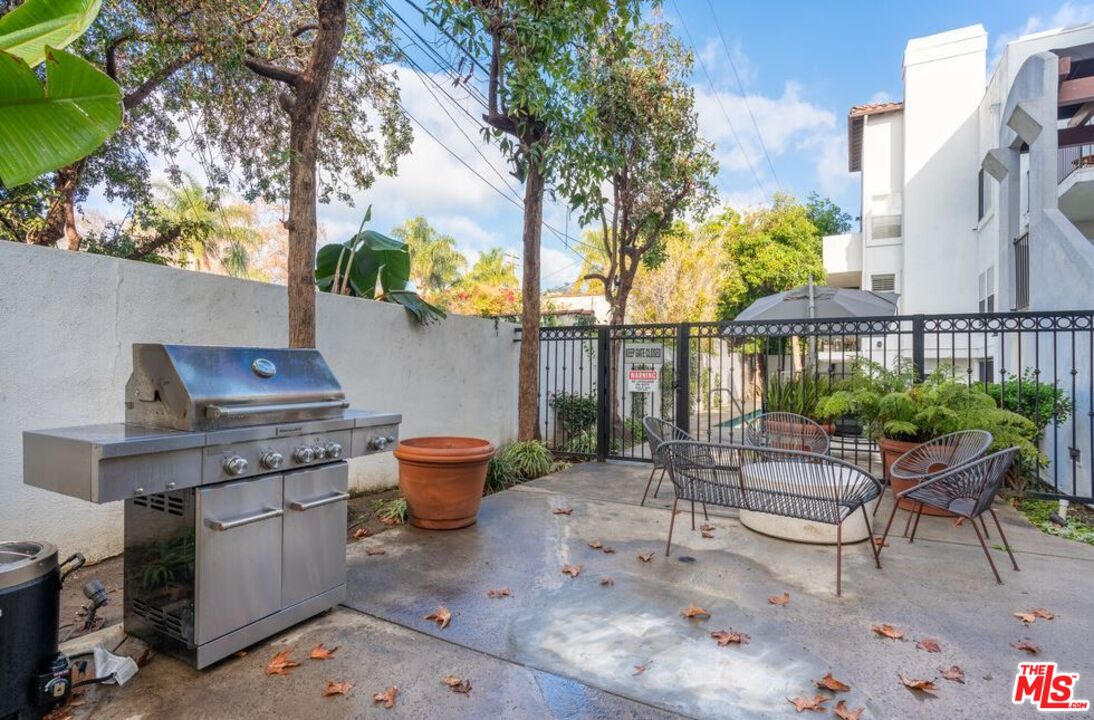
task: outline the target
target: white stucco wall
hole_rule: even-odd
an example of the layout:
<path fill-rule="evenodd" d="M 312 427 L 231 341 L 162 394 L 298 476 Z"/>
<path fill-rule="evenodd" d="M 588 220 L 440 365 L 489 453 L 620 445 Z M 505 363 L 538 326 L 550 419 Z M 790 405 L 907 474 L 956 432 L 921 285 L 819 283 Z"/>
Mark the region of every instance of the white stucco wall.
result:
<path fill-rule="evenodd" d="M 23 430 L 124 420 L 123 387 L 131 371 L 131 343 L 148 342 L 226 345 L 283 346 L 287 343 L 287 301 L 284 287 L 84 254 L 0 242 L 0 538 L 46 540 L 98 559 L 121 551 L 121 503 L 97 506 L 23 485 L 21 435 Z M 402 437 L 430 434 L 467 434 L 505 443 L 515 436 L 517 342 L 513 342 L 515 325 L 456 315 L 430 327 L 417 326 L 402 308 L 385 303 L 321 294 L 318 300 L 318 345 L 355 407 L 403 413 Z M 351 462 L 351 484 L 356 487 L 394 485 L 398 477 L 391 453 Z"/>

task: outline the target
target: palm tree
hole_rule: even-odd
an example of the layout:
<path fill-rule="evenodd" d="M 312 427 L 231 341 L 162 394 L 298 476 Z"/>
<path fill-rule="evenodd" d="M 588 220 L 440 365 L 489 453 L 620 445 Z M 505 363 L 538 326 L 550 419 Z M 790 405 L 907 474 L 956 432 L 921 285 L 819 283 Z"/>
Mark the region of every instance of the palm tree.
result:
<path fill-rule="evenodd" d="M 520 285 L 516 274 L 514 264 L 502 248 L 492 248 L 481 253 L 479 257 L 471 269 L 463 278 L 461 282 L 478 283 L 494 287 L 516 287 Z"/>
<path fill-rule="evenodd" d="M 217 197 L 206 192 L 205 188 L 192 176 L 186 175 L 186 182 L 178 186 L 159 181 L 155 186 L 162 198 L 155 204 L 159 215 L 168 222 L 180 228 L 179 243 L 179 264 L 193 264 L 199 271 L 213 272 L 220 270 L 233 277 L 250 277 L 250 254 L 262 243 L 262 236 L 257 226 L 254 209 L 249 205 L 238 202 L 222 205 Z"/>
<path fill-rule="evenodd" d="M 420 292 L 424 295 L 434 297 L 451 287 L 458 279 L 466 264 L 466 259 L 456 248 L 456 241 L 452 236 L 440 234 L 435 228 L 431 227 L 422 215 L 406 221 L 392 231 L 393 235 L 408 245 L 412 258 L 411 277 Z"/>

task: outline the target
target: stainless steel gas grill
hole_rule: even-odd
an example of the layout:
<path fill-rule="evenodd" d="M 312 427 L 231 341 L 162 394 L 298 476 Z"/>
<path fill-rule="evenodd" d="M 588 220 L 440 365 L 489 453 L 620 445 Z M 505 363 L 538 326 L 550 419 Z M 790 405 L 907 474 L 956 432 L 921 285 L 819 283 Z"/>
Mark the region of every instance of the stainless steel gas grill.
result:
<path fill-rule="evenodd" d="M 24 432 L 24 480 L 27 484 L 97 503 L 125 500 L 125 630 L 201 668 L 340 602 L 345 596 L 345 541 L 348 468 L 344 459 L 392 449 L 397 441 L 400 414 L 350 410 L 341 387 L 318 351 L 141 344 L 133 347 L 133 373 L 126 387 L 126 423 Z"/>

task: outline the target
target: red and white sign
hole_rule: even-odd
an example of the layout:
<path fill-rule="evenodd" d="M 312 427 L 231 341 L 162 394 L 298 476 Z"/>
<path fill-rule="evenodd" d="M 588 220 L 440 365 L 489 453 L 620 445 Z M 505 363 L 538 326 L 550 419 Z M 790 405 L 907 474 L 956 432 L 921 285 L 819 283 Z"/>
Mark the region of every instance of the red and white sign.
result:
<path fill-rule="evenodd" d="M 1021 704 L 1028 701 L 1039 711 L 1055 712 L 1066 711 L 1087 711 L 1090 707 L 1089 700 L 1074 698 L 1079 678 L 1079 673 L 1057 672 L 1057 664 L 1053 662 L 1019 663 L 1016 675 L 1012 698 L 1013 704 Z"/>
<path fill-rule="evenodd" d="M 631 392 L 655 392 L 658 380 L 658 370 L 654 369 L 647 369 L 643 370 L 631 369 L 628 373 L 627 379 L 628 383 L 628 390 Z"/>

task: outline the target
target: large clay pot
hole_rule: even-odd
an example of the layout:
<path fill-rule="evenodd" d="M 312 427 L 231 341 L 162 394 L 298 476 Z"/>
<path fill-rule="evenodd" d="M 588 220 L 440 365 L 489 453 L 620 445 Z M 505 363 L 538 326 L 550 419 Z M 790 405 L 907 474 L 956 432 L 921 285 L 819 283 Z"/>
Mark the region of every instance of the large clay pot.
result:
<path fill-rule="evenodd" d="M 885 477 L 889 482 L 894 495 L 915 486 L 916 482 L 891 477 L 891 465 L 904 453 L 918 446 L 920 443 L 881 438 L 878 442 Z M 954 517 L 953 513 L 929 507 L 924 507 L 923 514 L 927 515 L 945 517 Z M 899 507 L 904 510 L 913 511 L 917 509 L 918 504 L 911 500 L 905 499 L 899 502 Z"/>
<path fill-rule="evenodd" d="M 428 529 L 457 529 L 474 524 L 483 494 L 488 464 L 496 449 L 489 441 L 477 438 L 440 436 L 403 439 L 393 453 L 399 462 L 399 488 L 407 502 L 409 523 L 417 527 Z"/>

